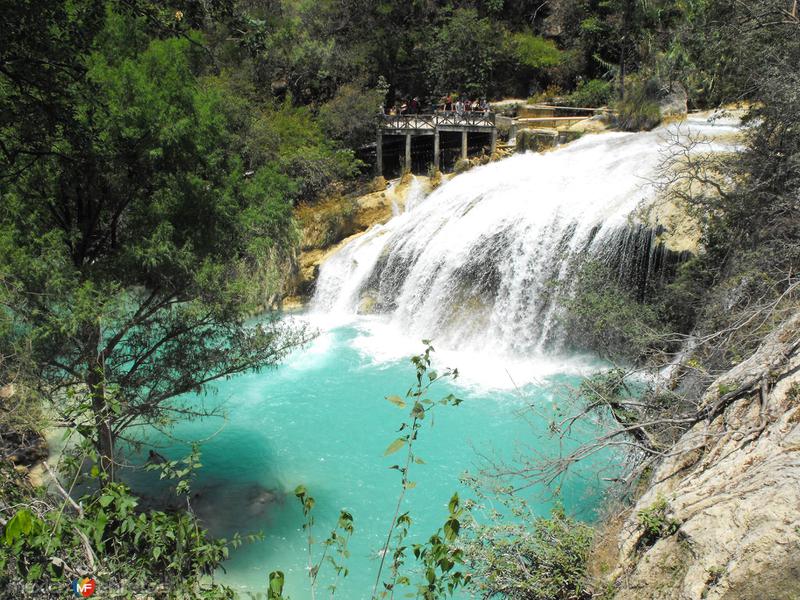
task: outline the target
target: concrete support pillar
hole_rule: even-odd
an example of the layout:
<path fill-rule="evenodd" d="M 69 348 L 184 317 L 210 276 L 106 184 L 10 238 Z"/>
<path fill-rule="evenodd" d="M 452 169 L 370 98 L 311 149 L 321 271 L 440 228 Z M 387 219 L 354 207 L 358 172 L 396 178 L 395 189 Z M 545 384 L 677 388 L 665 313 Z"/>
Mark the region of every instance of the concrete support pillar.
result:
<path fill-rule="evenodd" d="M 496 150 L 497 142 L 497 130 L 496 128 L 492 128 L 491 133 L 490 156 L 494 156 Z"/>
<path fill-rule="evenodd" d="M 434 149 L 433 164 L 435 169 L 438 170 L 440 169 L 440 135 L 437 127 L 434 132 Z"/>
<path fill-rule="evenodd" d="M 468 155 L 468 132 L 464 129 L 462 132 L 461 156 L 462 159 L 467 159 Z"/>
<path fill-rule="evenodd" d="M 382 150 L 383 136 L 381 131 L 379 130 L 377 135 L 376 154 L 376 176 L 380 178 L 383 174 L 383 154 Z"/>
<path fill-rule="evenodd" d="M 407 132 L 405 139 L 405 155 L 404 172 L 411 172 L 411 134 Z"/>

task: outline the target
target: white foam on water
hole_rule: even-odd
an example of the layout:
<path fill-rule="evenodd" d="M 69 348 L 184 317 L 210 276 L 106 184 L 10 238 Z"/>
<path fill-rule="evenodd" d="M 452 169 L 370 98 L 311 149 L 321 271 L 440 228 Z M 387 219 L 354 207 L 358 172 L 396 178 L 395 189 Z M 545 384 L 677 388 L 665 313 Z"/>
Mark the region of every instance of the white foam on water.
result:
<path fill-rule="evenodd" d="M 432 356 L 434 368 L 441 374 L 447 368 L 459 370 L 459 377 L 455 384 L 479 392 L 488 392 L 492 390 L 505 390 L 512 391 L 533 384 L 545 384 L 547 379 L 555 375 L 587 375 L 605 366 L 594 357 L 584 356 L 533 355 L 525 357 L 513 356 L 506 354 L 491 354 L 472 349 L 457 349 L 437 344 L 435 340 L 429 340 L 434 348 Z M 359 322 L 357 326 L 362 334 L 352 340 L 351 345 L 363 355 L 366 360 L 373 364 L 393 365 L 414 355 L 421 354 L 425 348 L 423 342 L 398 330 L 397 325 L 388 319 L 371 318 Z"/>

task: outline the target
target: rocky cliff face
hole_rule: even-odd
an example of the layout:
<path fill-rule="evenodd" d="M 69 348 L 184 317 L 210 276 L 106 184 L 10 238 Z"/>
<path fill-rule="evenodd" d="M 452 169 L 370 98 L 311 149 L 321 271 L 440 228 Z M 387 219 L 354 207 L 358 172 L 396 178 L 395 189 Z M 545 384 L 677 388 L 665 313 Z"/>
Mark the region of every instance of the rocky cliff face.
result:
<path fill-rule="evenodd" d="M 385 223 L 398 211 L 404 210 L 410 195 L 414 193 L 415 180 L 419 190 L 427 193 L 441 181 L 407 175 L 400 179 L 389 183 L 380 177 L 373 182 L 374 191 L 352 198 L 333 198 L 310 205 L 302 205 L 294 212 L 301 231 L 300 253 L 297 259 L 296 271 L 289 285 L 290 294 L 284 303 L 285 308 L 299 303 L 310 294 L 317 277 L 320 263 L 353 236 L 359 235 L 375 224 Z"/>
<path fill-rule="evenodd" d="M 796 315 L 768 337 L 753 356 L 735 367 L 712 384 L 702 399 L 709 418 L 688 431 L 654 474 L 651 485 L 637 503 L 623 527 L 619 542 L 619 564 L 612 576 L 619 600 L 647 599 L 776 600 L 800 598 L 800 315 Z M 664 528 L 664 535 L 654 540 L 647 533 L 639 514 L 655 507 L 669 526 Z"/>

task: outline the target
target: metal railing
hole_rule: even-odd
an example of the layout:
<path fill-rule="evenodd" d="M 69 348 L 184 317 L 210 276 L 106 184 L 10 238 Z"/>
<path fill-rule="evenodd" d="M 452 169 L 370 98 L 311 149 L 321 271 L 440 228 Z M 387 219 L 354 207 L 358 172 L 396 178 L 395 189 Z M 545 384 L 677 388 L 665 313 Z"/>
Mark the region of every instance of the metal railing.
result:
<path fill-rule="evenodd" d="M 425 114 L 382 115 L 380 125 L 382 129 L 408 130 L 423 129 L 434 129 L 438 127 L 480 127 L 491 128 L 495 127 L 495 113 L 467 112 L 460 114 L 453 112 L 441 112 L 443 113 Z"/>

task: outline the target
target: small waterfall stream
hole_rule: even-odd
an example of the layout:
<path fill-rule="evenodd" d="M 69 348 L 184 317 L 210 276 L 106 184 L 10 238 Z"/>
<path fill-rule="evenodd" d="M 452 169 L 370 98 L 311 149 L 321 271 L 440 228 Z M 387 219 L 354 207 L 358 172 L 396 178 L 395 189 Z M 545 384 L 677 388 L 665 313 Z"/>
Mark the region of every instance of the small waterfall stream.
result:
<path fill-rule="evenodd" d="M 558 348 L 563 336 L 559 326 L 560 305 L 553 290 L 568 286 L 577 268 L 587 260 L 598 260 L 616 271 L 622 283 L 639 288 L 665 266 L 664 246 L 657 243 L 655 228 L 636 220 L 637 209 L 654 201 L 656 192 L 650 181 L 663 158 L 669 131 L 663 127 L 649 133 L 607 133 L 585 137 L 565 147 L 543 154 L 525 153 L 478 168 L 454 178 L 383 225 L 376 225 L 341 249 L 322 265 L 311 308 L 327 314 L 385 313 L 400 330 L 418 337 L 433 337 L 449 346 L 516 354 L 537 353 Z M 681 125 L 680 131 L 716 138 L 714 151 L 733 148 L 721 136 L 737 132 L 736 123 L 711 124 L 699 119 Z"/>

